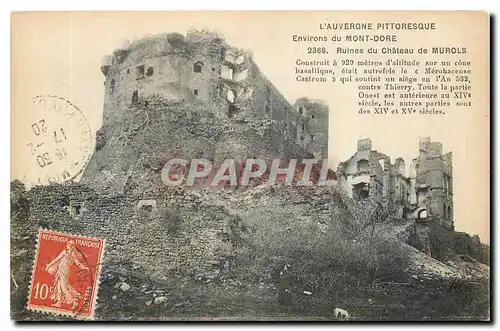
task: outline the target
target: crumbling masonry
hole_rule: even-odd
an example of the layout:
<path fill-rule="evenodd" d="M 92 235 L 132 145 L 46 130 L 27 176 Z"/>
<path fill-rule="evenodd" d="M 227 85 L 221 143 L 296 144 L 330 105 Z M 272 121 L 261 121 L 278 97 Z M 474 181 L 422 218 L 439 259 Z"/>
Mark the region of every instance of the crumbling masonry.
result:
<path fill-rule="evenodd" d="M 100 68 L 106 79 L 104 83 L 105 92 L 102 128 L 96 132 L 96 148 L 79 184 L 32 188 L 29 193 L 31 204 L 30 219 L 36 228 L 41 225 L 51 229 L 106 239 L 107 245 L 104 262 L 124 260 L 144 268 L 153 276 L 161 278 L 171 271 L 205 273 L 223 268 L 232 254 L 226 247 L 238 239 L 238 220 L 231 211 L 210 201 L 210 196 L 192 192 L 179 192 L 161 182 L 161 168 L 169 158 L 204 158 L 219 161 L 225 158 L 327 158 L 328 126 L 328 106 L 320 100 L 299 99 L 292 106 L 256 66 L 250 52 L 231 47 L 220 37 L 209 32 L 193 32 L 185 36 L 175 33 L 144 38 L 114 52 Z"/>
<path fill-rule="evenodd" d="M 447 228 L 454 229 L 453 216 L 452 152 L 442 154 L 442 144 L 438 142 L 431 142 L 429 137 L 419 139 L 419 156 L 412 160 L 408 176 L 406 175 L 405 164 L 403 158 L 397 158 L 393 164 L 388 156 L 372 149 L 371 139 L 363 139 L 358 141 L 358 147 L 356 153 L 347 161 L 339 165 L 338 171 L 341 184 L 350 197 L 358 200 L 370 198 L 384 205 L 396 208 L 400 218 L 413 219 L 424 222 L 430 218 L 438 221 Z"/>
<path fill-rule="evenodd" d="M 177 32 L 143 39 L 133 43 L 125 49 L 117 49 L 100 68 L 105 76 L 105 92 L 102 128 L 97 132 L 97 148 L 83 176 L 83 182 L 90 183 L 95 187 L 112 189 L 122 192 L 128 180 L 141 185 L 142 179 L 132 177 L 139 172 L 141 160 L 147 158 L 156 166 L 170 158 L 179 150 L 184 158 L 196 158 L 201 157 L 218 160 L 225 158 L 296 158 L 305 157 L 326 159 L 328 146 L 328 107 L 324 101 L 300 98 L 292 106 L 264 75 L 253 61 L 251 52 L 230 47 L 221 37 L 209 32 L 192 32 L 185 37 Z M 137 132 L 143 136 L 143 140 L 135 136 Z M 143 122 L 145 127 L 136 128 Z"/>

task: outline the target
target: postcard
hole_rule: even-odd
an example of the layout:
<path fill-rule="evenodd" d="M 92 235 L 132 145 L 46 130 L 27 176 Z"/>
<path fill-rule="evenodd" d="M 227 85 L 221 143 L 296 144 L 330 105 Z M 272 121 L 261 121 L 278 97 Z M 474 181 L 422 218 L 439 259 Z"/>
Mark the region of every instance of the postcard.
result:
<path fill-rule="evenodd" d="M 11 318 L 16 321 L 330 321 L 334 322 L 381 321 L 490 321 L 490 15 L 483 11 L 188 11 L 172 12 L 17 12 L 12 14 L 11 75 Z"/>

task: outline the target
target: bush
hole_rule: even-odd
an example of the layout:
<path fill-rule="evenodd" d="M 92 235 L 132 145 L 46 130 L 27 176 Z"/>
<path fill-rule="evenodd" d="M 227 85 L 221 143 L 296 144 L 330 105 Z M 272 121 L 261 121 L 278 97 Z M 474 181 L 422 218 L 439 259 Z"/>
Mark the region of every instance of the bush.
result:
<path fill-rule="evenodd" d="M 342 290 L 359 289 L 374 282 L 397 280 L 401 280 L 407 265 L 408 259 L 401 246 L 402 244 L 396 240 L 384 238 L 382 229 L 391 218 L 388 211 L 374 204 L 371 209 L 348 200 L 344 197 L 338 197 L 341 202 L 333 199 L 330 210 L 336 212 L 324 217 L 302 217 L 304 206 L 295 207 L 288 205 L 281 206 L 271 201 L 269 211 L 259 207 L 255 214 L 249 213 L 247 217 L 250 222 L 245 223 L 252 229 L 245 239 L 245 245 L 239 249 L 238 256 L 240 260 L 239 268 L 235 271 L 239 276 L 256 281 L 267 280 L 277 282 L 279 278 L 279 272 L 286 263 L 293 269 L 294 286 L 301 290 L 334 294 Z M 348 203 L 351 210 L 345 211 Z"/>
<path fill-rule="evenodd" d="M 29 202 L 27 198 L 27 192 L 24 184 L 18 180 L 11 181 L 10 196 L 11 220 L 14 221 L 25 221 L 28 216 L 29 212 Z"/>
<path fill-rule="evenodd" d="M 470 235 L 466 233 L 456 232 L 436 222 L 434 222 L 429 225 L 429 236 L 431 255 L 434 258 L 441 261 L 446 261 L 454 258 L 455 255 L 462 255 L 469 256 L 481 263 L 489 265 L 489 247 L 486 245 L 481 243 L 479 237 Z"/>
<path fill-rule="evenodd" d="M 434 222 L 429 225 L 429 237 L 431 256 L 436 259 L 442 261 L 446 261 L 450 259 L 453 254 L 455 244 L 454 233 L 453 231 L 435 222 Z"/>

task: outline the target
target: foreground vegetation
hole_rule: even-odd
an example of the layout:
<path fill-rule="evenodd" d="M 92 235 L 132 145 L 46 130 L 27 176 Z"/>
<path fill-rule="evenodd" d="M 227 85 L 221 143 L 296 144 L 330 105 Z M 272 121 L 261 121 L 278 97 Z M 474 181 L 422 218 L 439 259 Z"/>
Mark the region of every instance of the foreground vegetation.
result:
<path fill-rule="evenodd" d="M 127 260 L 113 261 L 103 267 L 96 315 L 97 319 L 116 320 L 221 319 L 270 320 L 332 320 L 332 309 L 339 307 L 349 311 L 354 320 L 489 320 L 489 279 L 470 280 L 420 279 L 407 270 L 412 261 L 402 241 L 384 235 L 394 220 L 394 212 L 371 202 L 356 203 L 335 192 L 329 205 L 321 214 L 312 205 L 293 204 L 277 194 L 269 197 L 265 204 L 242 207 L 240 215 L 241 229 L 227 243 L 221 243 L 221 250 L 225 249 L 233 256 L 232 263 L 215 277 L 194 278 L 183 274 L 175 274 L 161 282 L 149 278 L 146 271 L 135 268 Z M 25 307 L 36 240 L 36 234 L 26 222 L 30 202 L 25 199 L 22 186 L 14 185 L 11 194 L 11 317 L 16 320 L 54 320 L 54 317 L 26 311 Z M 131 288 L 125 292 L 117 285 L 125 281 Z M 160 303 L 154 303 L 155 297 L 165 297 Z"/>

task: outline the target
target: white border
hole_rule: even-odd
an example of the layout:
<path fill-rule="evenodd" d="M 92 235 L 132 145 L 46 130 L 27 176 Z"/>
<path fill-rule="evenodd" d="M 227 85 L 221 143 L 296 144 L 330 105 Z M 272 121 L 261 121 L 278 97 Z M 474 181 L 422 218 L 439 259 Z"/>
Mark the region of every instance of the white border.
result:
<path fill-rule="evenodd" d="M 98 0 L 87 0 L 83 2 L 60 1 L 46 0 L 41 1 L 31 0 L 19 0 L 12 2 L 4 0 L 1 4 L 1 29 L 3 45 L 1 49 L 3 68 L 9 71 L 9 75 L 2 75 L 2 86 L 1 90 L 4 109 L 0 114 L 1 136 L 0 143 L 6 155 L 10 155 L 10 110 L 10 79 L 10 11 L 46 10 L 484 10 L 498 14 L 500 1 L 496 0 L 452 1 L 420 0 L 416 1 L 384 0 L 373 1 L 369 0 L 361 1 L 351 0 L 343 2 L 337 1 L 313 0 L 289 2 L 282 1 L 272 3 L 268 0 L 236 1 L 221 0 L 199 1 L 169 1 L 147 0 L 133 1 L 123 0 L 112 3 Z M 9 198 L 8 194 L 10 182 L 9 163 L 1 162 L 0 167 L 2 174 L 2 210 L 5 214 L 3 237 L 0 241 L 2 248 L 2 265 L 10 266 L 10 256 L 8 246 L 10 230 L 9 218 Z M 10 298 L 9 281 L 4 281 L 2 288 L 1 311 L 3 315 L 1 320 L 4 327 L 13 328 L 14 324 L 10 320 L 10 303 L 4 298 Z M 481 326 L 466 324 L 459 325 L 433 325 L 417 324 L 413 325 L 437 330 L 444 327 L 463 328 L 475 328 Z M 355 326 L 355 328 L 375 328 L 398 327 L 398 324 L 386 325 L 372 325 Z M 251 328 L 289 328 L 293 325 L 255 325 Z M 10 269 L 5 267 L 3 271 L 5 280 L 10 279 Z M 495 45 L 498 45 L 498 15 L 496 21 Z M 498 320 L 499 316 L 498 302 L 496 302 L 494 315 Z M 209 325 L 201 323 L 200 327 L 220 327 L 220 324 Z M 170 329 L 177 329 L 180 325 L 161 325 Z M 298 324 L 293 327 L 307 328 L 312 324 Z M 96 325 L 95 328 L 109 329 L 109 325 Z M 497 194 L 494 204 L 500 206 L 500 199 Z M 495 239 L 498 239 L 499 225 L 495 229 Z M 499 120 L 497 114 L 494 126 L 498 128 Z M 494 254 L 497 258 L 491 262 L 493 266 L 498 261 L 498 255 Z M 65 323 L 64 327 L 69 329 L 75 326 Z M 490 92 L 500 95 L 497 84 L 495 91 Z M 495 69 L 495 77 L 498 77 L 498 63 Z M 496 161 L 496 166 L 494 170 L 498 172 L 500 167 Z M 40 325 L 31 325 L 24 328 L 32 328 Z M 497 180 L 491 189 L 497 188 Z M 139 327 L 143 325 L 132 325 L 131 327 Z M 335 329 L 342 326 L 334 324 Z M 499 145 L 495 138 L 497 150 Z M 497 277 L 492 280 L 496 283 Z M 400 325 L 406 327 L 412 325 Z"/>

